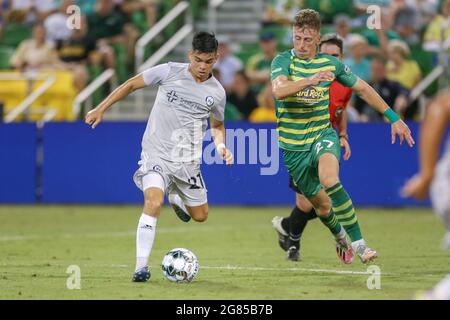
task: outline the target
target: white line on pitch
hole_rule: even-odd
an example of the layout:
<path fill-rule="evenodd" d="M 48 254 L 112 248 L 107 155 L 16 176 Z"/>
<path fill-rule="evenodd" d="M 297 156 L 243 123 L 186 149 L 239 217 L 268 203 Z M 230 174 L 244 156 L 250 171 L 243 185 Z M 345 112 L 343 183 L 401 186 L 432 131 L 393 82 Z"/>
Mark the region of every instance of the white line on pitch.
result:
<path fill-rule="evenodd" d="M 207 269 L 235 270 L 256 271 L 301 271 L 306 272 L 327 273 L 344 274 L 365 275 L 374 275 L 374 273 L 359 271 L 332 270 L 326 269 L 314 269 L 294 267 L 290 268 L 278 268 L 256 267 L 247 267 L 227 265 L 228 266 L 200 266 L 200 268 Z M 388 273 L 383 273 L 383 275 L 393 275 Z"/>
<path fill-rule="evenodd" d="M 109 232 L 84 233 L 74 234 L 56 234 L 53 236 L 29 235 L 10 235 L 0 236 L 0 241 L 16 241 L 39 240 L 50 240 L 56 238 L 86 238 L 119 237 L 126 237 L 135 236 L 136 231 Z M 219 226 L 221 227 L 213 226 L 204 226 L 200 227 L 177 227 L 169 228 L 165 227 L 157 228 L 157 234 L 172 233 L 205 232 L 214 232 L 218 230 L 225 230 L 234 229 L 234 226 Z M 265 227 L 265 224 L 258 227 Z"/>

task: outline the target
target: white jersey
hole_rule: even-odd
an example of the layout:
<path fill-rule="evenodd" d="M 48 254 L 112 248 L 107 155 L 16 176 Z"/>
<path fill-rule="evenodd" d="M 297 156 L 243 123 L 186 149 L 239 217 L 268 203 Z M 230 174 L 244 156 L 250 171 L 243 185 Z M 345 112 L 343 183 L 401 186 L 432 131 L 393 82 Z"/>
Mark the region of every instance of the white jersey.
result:
<path fill-rule="evenodd" d="M 173 162 L 189 162 L 201 160 L 202 152 L 202 144 L 208 120 L 211 114 L 217 121 L 223 121 L 226 98 L 225 91 L 220 83 L 212 76 L 207 80 L 201 83 L 197 83 L 188 69 L 189 64 L 181 63 L 167 63 L 148 69 L 142 73 L 146 85 L 159 84 L 157 96 L 142 140 L 142 161 L 154 157 Z"/>

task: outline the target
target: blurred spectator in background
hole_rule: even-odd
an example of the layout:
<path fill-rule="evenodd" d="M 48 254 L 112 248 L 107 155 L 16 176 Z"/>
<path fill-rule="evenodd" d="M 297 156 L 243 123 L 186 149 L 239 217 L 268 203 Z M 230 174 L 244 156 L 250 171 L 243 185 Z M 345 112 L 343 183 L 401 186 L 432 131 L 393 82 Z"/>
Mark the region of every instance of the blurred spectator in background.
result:
<path fill-rule="evenodd" d="M 10 11 L 8 15 L 8 21 L 12 23 L 26 24 L 31 25 L 45 20 L 45 18 L 58 8 L 58 3 L 54 0 L 10 0 Z"/>
<path fill-rule="evenodd" d="M 0 0 L 0 39 L 3 35 L 3 30 L 5 25 L 7 14 L 9 10 L 9 0 Z"/>
<path fill-rule="evenodd" d="M 344 48 L 344 57 L 348 56 L 349 54 L 349 45 L 353 36 L 356 34 L 352 33 L 351 34 L 352 27 L 351 23 L 351 19 L 348 15 L 344 14 L 339 14 L 334 18 L 333 23 L 335 29 L 338 36 L 342 39 Z"/>
<path fill-rule="evenodd" d="M 243 64 L 241 60 L 232 54 L 230 47 L 229 39 L 225 37 L 219 37 L 218 41 L 219 41 L 218 51 L 219 57 L 215 67 L 217 69 L 220 71 L 221 78 L 221 82 L 227 93 L 231 93 L 234 87 L 235 75 L 237 72 L 243 69 Z"/>
<path fill-rule="evenodd" d="M 400 40 L 393 40 L 389 42 L 388 49 L 388 58 L 387 71 L 388 69 L 387 78 L 390 80 L 399 82 L 402 86 L 411 91 L 420 81 L 422 77 L 421 69 L 416 61 L 410 59 L 410 50 L 407 44 Z"/>
<path fill-rule="evenodd" d="M 66 40 L 70 38 L 72 34 L 72 30 L 68 28 L 67 23 L 68 16 L 67 11 L 68 7 L 75 4 L 74 0 L 62 0 L 61 4 L 58 11 L 50 15 L 45 19 L 44 24 L 46 29 L 47 35 L 47 39 L 55 42 L 61 40 Z"/>
<path fill-rule="evenodd" d="M 276 24 L 289 26 L 293 20 L 294 16 L 300 9 L 304 7 L 304 0 L 267 0 L 266 3 L 265 15 L 263 19 L 263 25 L 271 25 Z"/>
<path fill-rule="evenodd" d="M 105 51 L 109 51 L 108 46 L 113 45 L 120 45 L 125 47 L 127 53 L 126 56 L 126 61 L 127 65 L 132 65 L 134 56 L 134 47 L 138 37 L 138 32 L 130 26 L 125 27 L 126 21 L 126 17 L 121 11 L 116 9 L 113 1 L 109 0 L 97 0 L 94 13 L 88 15 L 88 19 L 89 37 L 97 42 L 97 46 Z"/>
<path fill-rule="evenodd" d="M 94 13 L 96 0 L 76 0 L 76 5 L 80 7 L 82 14 L 87 15 Z"/>
<path fill-rule="evenodd" d="M 386 102 L 390 106 L 396 111 L 402 115 L 408 104 L 408 98 L 409 92 L 397 82 L 388 80 L 387 77 L 386 61 L 384 57 L 380 56 L 375 56 L 371 62 L 372 78 L 369 83 L 380 95 Z M 371 121 L 379 121 L 383 119 L 383 115 L 370 108 L 366 103 L 366 102 L 357 96 L 355 100 L 354 106 L 360 115 L 360 120 L 364 122 Z"/>
<path fill-rule="evenodd" d="M 430 23 L 437 13 L 440 1 L 441 0 L 406 0 L 407 5 L 414 8 L 417 10 L 417 28 L 418 32 L 422 33 L 425 27 Z"/>
<path fill-rule="evenodd" d="M 387 47 L 389 40 L 396 39 L 401 39 L 398 33 L 393 30 L 392 29 L 393 22 L 390 15 L 388 10 L 386 9 L 381 11 L 380 24 L 381 29 L 375 29 L 373 30 L 367 29 L 361 33 L 367 40 L 369 45 L 368 52 L 369 55 L 382 55 L 387 56 Z"/>
<path fill-rule="evenodd" d="M 248 119 L 251 122 L 276 122 L 277 118 L 276 119 L 275 108 L 274 97 L 271 84 L 269 82 L 263 89 L 258 97 L 258 107 L 252 111 Z"/>
<path fill-rule="evenodd" d="M 422 72 L 417 62 L 410 59 L 410 50 L 407 44 L 400 40 L 391 40 L 388 46 L 388 53 L 387 76 L 388 79 L 400 83 L 402 86 L 410 91 L 422 80 Z M 403 116 L 404 119 L 409 120 L 413 120 L 418 114 L 418 103 L 416 102 L 411 104 L 405 110 L 398 110 Z"/>
<path fill-rule="evenodd" d="M 74 29 L 70 38 L 66 40 L 58 40 L 56 43 L 56 47 L 60 61 L 59 68 L 66 70 L 71 70 L 74 74 L 74 84 L 77 90 L 80 91 L 85 87 L 89 80 L 88 65 L 89 64 L 100 66 L 102 61 L 100 54 L 95 52 L 95 43 L 86 38 L 87 28 L 86 18 L 84 17 L 81 21 L 81 29 Z"/>
<path fill-rule="evenodd" d="M 30 69 L 38 69 L 49 68 L 54 69 L 56 64 L 58 63 L 58 59 L 57 54 L 52 43 L 46 40 L 46 30 L 43 24 L 39 23 L 33 27 L 32 39 L 28 39 L 21 42 L 11 58 L 10 63 L 13 68 L 23 71 Z"/>
<path fill-rule="evenodd" d="M 243 69 L 239 71 L 235 73 L 235 78 L 233 87 L 231 93 L 227 95 L 228 102 L 232 104 L 237 107 L 237 108 L 243 116 L 244 119 L 248 119 L 250 114 L 258 105 L 255 95 L 251 89 L 251 85 L 250 80 Z"/>
<path fill-rule="evenodd" d="M 441 14 L 436 16 L 431 22 L 426 30 L 424 37 L 424 42 L 423 46 L 425 50 L 430 51 L 440 51 L 442 45 L 446 40 L 450 38 L 450 0 L 445 0 L 442 5 Z"/>
<path fill-rule="evenodd" d="M 368 43 L 366 39 L 360 35 L 354 35 L 351 39 L 349 43 L 349 56 L 343 61 L 352 71 L 356 75 L 360 78 L 367 82 L 371 79 L 371 71 L 370 62 L 367 58 L 368 47 Z"/>
<path fill-rule="evenodd" d="M 252 84 L 252 88 L 255 94 L 259 94 L 264 87 L 270 82 L 270 73 L 271 63 L 273 59 L 277 53 L 277 46 L 278 44 L 274 33 L 270 32 L 265 32 L 260 35 L 260 39 L 259 43 L 261 52 L 254 55 L 250 57 L 247 63 L 246 68 L 246 72 Z"/>
<path fill-rule="evenodd" d="M 122 11 L 128 15 L 132 16 L 131 15 L 138 12 L 144 12 L 147 24 L 147 28 L 152 27 L 157 21 L 158 16 L 158 12 L 160 5 L 160 0 L 116 0 L 116 3 L 120 4 Z"/>
<path fill-rule="evenodd" d="M 420 27 L 419 22 L 418 12 L 416 8 L 412 6 L 407 4 L 406 0 L 393 0 L 390 9 L 390 18 L 393 23 L 392 29 L 406 42 L 411 45 L 417 44 L 420 40 L 419 36 L 418 31 Z"/>
<path fill-rule="evenodd" d="M 236 106 L 232 104 L 227 100 L 226 102 L 224 116 L 226 121 L 227 120 L 232 121 L 243 120 L 243 116 Z M 222 84 L 220 71 L 218 69 L 214 68 L 212 72 L 214 77 Z"/>

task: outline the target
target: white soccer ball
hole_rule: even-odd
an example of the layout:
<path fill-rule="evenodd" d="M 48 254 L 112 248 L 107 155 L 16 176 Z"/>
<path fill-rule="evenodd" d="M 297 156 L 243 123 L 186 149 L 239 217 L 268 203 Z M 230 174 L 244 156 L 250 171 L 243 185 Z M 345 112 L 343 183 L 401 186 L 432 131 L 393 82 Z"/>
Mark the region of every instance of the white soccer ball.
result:
<path fill-rule="evenodd" d="M 187 249 L 183 248 L 176 248 L 169 251 L 164 257 L 162 263 L 162 268 L 164 276 L 169 280 L 175 282 L 189 282 L 193 280 L 196 275 L 198 271 L 198 260 L 194 253 Z"/>

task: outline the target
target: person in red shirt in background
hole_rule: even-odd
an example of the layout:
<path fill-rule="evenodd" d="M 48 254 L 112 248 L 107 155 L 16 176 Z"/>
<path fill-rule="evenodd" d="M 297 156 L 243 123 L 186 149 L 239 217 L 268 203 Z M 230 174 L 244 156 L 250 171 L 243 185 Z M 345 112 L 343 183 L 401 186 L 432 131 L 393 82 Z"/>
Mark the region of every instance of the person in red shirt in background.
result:
<path fill-rule="evenodd" d="M 289 184 L 290 188 L 296 191 L 296 206 L 292 211 L 290 217 L 274 217 L 272 221 L 273 226 L 278 234 L 278 241 L 281 248 L 287 252 L 287 259 L 291 261 L 300 261 L 300 239 L 308 221 L 317 217 L 315 210 L 307 198 L 298 192 L 290 179 Z M 340 140 L 341 146 L 344 150 L 343 159 L 348 160 L 351 155 L 351 149 L 348 140 L 346 107 L 352 95 L 352 90 L 342 85 L 338 81 L 333 81 L 329 91 L 329 103 L 330 120 L 333 127 L 338 133 Z M 328 34 L 322 37 L 319 51 L 323 54 L 327 54 L 335 57 L 341 60 L 343 59 L 343 41 L 335 34 Z M 352 262 L 353 258 L 337 248 L 337 253 L 339 257 L 344 263 L 348 264 Z"/>

